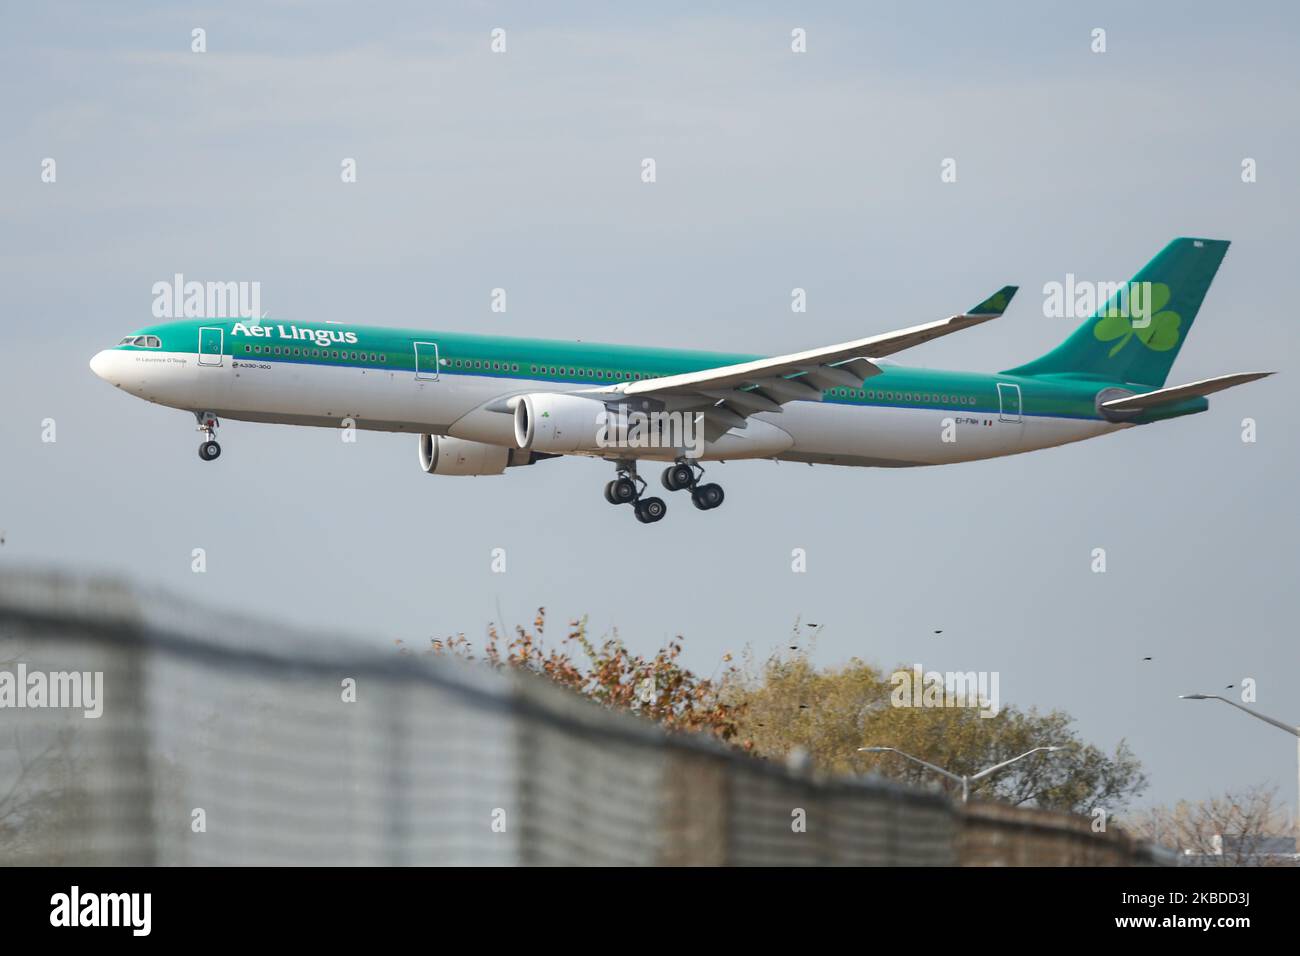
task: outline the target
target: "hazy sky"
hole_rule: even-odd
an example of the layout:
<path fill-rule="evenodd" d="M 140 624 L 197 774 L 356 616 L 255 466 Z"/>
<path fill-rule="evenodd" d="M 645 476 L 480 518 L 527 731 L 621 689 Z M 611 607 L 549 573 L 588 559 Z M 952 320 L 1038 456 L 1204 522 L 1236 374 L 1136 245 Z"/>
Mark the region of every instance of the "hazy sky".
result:
<path fill-rule="evenodd" d="M 8 8 L 0 36 L 0 301 L 6 315 L 0 361 L 0 516 L 5 560 L 113 571 L 211 603 L 408 642 L 519 621 L 544 604 L 556 622 L 582 614 L 646 653 L 680 632 L 690 664 L 710 673 L 723 652 L 783 646 L 797 616 L 823 625 L 818 661 L 920 662 L 929 670 L 1000 670 L 1003 701 L 1071 712 L 1083 737 L 1108 749 L 1126 737 L 1152 777 L 1148 803 L 1271 781 L 1295 801 L 1296 740 L 1219 704 L 1175 699 L 1256 677 L 1261 710 L 1297 722 L 1297 439 L 1296 310 L 1300 57 L 1291 5 L 1174 4 L 1005 5 L 841 4 L 632 5 L 236 3 L 215 4 L 27 4 Z M 225 422 L 219 462 L 200 462 L 192 417 L 111 390 L 85 364 L 96 351 L 151 320 L 152 283 L 171 278 L 260 281 L 263 307 L 278 318 L 774 353 L 828 344 L 950 315 L 1009 282 L 1023 290 L 1005 318 L 895 357 L 910 364 L 981 370 L 1009 368 L 1054 346 L 1076 323 L 1043 317 L 1043 284 L 1066 276 L 1122 281 L 1178 234 L 1234 240 L 1170 382 L 1269 367 L 1283 374 L 1212 398 L 1208 413 L 1026 456 L 932 469 L 874 470 L 749 462 L 710 468 L 728 492 L 724 508 L 702 514 L 674 495 L 666 521 L 645 527 L 600 496 L 611 467 L 574 458 L 478 479 L 426 477 L 418 468 L 415 437 L 368 433 L 345 445 L 335 431 Z M 807 289 L 808 314 L 790 313 L 792 288 Z M 492 288 L 508 290 L 508 313 L 489 311 Z M 488 51 L 492 28 L 507 30 L 507 54 Z M 208 53 L 190 53 L 192 28 L 206 28 Z M 208 573 L 191 574 L 192 548 L 207 549 Z M 640 182 L 641 158 L 656 158 L 658 182 Z M 343 158 L 356 158 L 359 182 L 340 183 Z M 943 158 L 957 159 L 958 182 L 940 183 Z M 1094 547 L 1107 548 L 1108 573 L 1091 573 Z M 791 573 L 794 547 L 807 549 L 808 573 Z M 790 52 L 793 28 L 806 29 L 808 53 Z M 1258 442 L 1241 442 L 1242 418 L 1257 420 Z M 57 183 L 41 183 L 43 158 L 57 160 Z M 1257 160 L 1258 182 L 1240 181 L 1244 157 Z M 57 442 L 41 443 L 42 419 L 57 420 Z M 507 574 L 490 572 L 496 547 L 507 549 Z M 1095 27 L 1107 30 L 1107 53 L 1090 51 Z"/>

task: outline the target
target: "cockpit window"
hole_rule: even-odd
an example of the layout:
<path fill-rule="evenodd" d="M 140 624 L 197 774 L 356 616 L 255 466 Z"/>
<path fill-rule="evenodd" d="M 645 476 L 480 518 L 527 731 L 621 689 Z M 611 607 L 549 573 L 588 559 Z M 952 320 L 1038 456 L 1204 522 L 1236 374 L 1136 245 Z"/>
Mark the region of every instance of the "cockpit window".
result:
<path fill-rule="evenodd" d="M 160 338 L 155 335 L 148 335 L 143 337 L 145 341 L 144 342 L 145 347 L 152 348 L 160 348 L 161 346 Z"/>
<path fill-rule="evenodd" d="M 161 348 L 161 342 L 160 337 L 153 335 L 136 335 L 124 337 L 119 343 L 119 346 L 133 346 L 147 348 Z"/>

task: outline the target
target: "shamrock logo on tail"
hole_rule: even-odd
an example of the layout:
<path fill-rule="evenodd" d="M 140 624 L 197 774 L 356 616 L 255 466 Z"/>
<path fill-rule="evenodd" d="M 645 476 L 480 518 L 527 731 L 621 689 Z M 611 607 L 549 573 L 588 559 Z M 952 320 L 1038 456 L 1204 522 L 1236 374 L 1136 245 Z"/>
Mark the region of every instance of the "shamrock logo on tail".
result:
<path fill-rule="evenodd" d="M 1179 342 L 1181 317 L 1178 313 L 1163 308 L 1168 304 L 1171 294 L 1168 285 L 1163 283 L 1153 283 L 1151 287 L 1151 300 L 1149 304 L 1150 322 L 1143 328 L 1134 328 L 1129 317 L 1121 315 L 1107 315 L 1097 322 L 1093 330 L 1095 338 L 1102 342 L 1119 340 L 1111 349 L 1108 357 L 1114 357 L 1135 336 L 1144 345 L 1154 351 L 1162 352 L 1171 349 Z"/>

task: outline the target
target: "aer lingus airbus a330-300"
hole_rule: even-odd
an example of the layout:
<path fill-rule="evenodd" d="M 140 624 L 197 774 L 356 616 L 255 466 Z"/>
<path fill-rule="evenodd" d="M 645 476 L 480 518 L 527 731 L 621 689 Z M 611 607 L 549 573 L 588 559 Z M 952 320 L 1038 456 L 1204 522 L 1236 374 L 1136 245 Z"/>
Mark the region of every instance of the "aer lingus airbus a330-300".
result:
<path fill-rule="evenodd" d="M 1220 240 L 1176 238 L 1053 351 L 996 375 L 902 367 L 885 357 L 1001 315 L 1017 289 L 1009 285 L 967 311 L 935 322 L 776 357 L 593 344 L 321 323 L 302 324 L 267 320 L 176 321 L 143 328 L 93 357 L 90 368 L 103 379 L 136 396 L 193 413 L 204 436 L 199 457 L 210 462 L 221 453 L 214 433 L 220 419 L 417 433 L 420 466 L 435 475 L 490 475 L 566 454 L 609 459 L 617 470 L 604 495 L 613 504 L 631 504 L 642 523 L 661 520 L 667 507 L 637 474 L 637 460 L 665 462 L 661 483 L 670 491 L 688 490 L 695 507 L 709 511 L 724 500 L 720 485 L 702 482 L 703 462 L 755 459 L 882 467 L 943 464 L 1001 456 L 1054 446 L 1208 409 L 1206 395 L 1271 373 L 1240 373 L 1165 388 L 1166 378 L 1230 243 Z"/>

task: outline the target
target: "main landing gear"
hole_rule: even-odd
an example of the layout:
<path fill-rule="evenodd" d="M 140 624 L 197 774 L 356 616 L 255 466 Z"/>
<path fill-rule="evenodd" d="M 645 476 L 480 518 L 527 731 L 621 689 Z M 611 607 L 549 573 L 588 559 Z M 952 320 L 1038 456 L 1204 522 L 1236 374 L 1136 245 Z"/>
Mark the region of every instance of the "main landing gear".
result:
<path fill-rule="evenodd" d="M 612 504 L 632 504 L 637 520 L 643 523 L 653 523 L 662 519 L 666 514 L 667 509 L 664 501 L 657 497 L 642 497 L 648 484 L 636 474 L 635 462 L 620 462 L 617 467 L 618 471 L 617 477 L 606 484 L 604 493 L 606 500 Z"/>
<path fill-rule="evenodd" d="M 722 504 L 725 497 L 722 487 L 715 483 L 699 483 L 705 471 L 698 463 L 685 460 L 680 460 L 664 470 L 661 475 L 661 483 L 669 491 L 690 489 L 692 502 L 698 509 L 706 511 L 716 508 Z"/>
<path fill-rule="evenodd" d="M 653 523 L 663 519 L 667 509 L 664 501 L 657 497 L 644 497 L 647 484 L 636 472 L 636 463 L 631 461 L 617 462 L 617 477 L 606 484 L 604 492 L 606 500 L 613 504 L 631 504 L 638 520 L 644 523 Z M 722 487 L 714 483 L 700 484 L 704 470 L 698 463 L 682 459 L 666 468 L 661 475 L 661 483 L 669 491 L 689 490 L 692 501 L 698 509 L 706 511 L 721 506 L 725 496 Z"/>
<path fill-rule="evenodd" d="M 196 412 L 197 430 L 205 435 L 205 440 L 199 445 L 198 452 L 200 458 L 205 461 L 215 460 L 221 453 L 221 447 L 215 439 L 215 432 L 220 423 L 216 416 L 207 412 Z"/>

